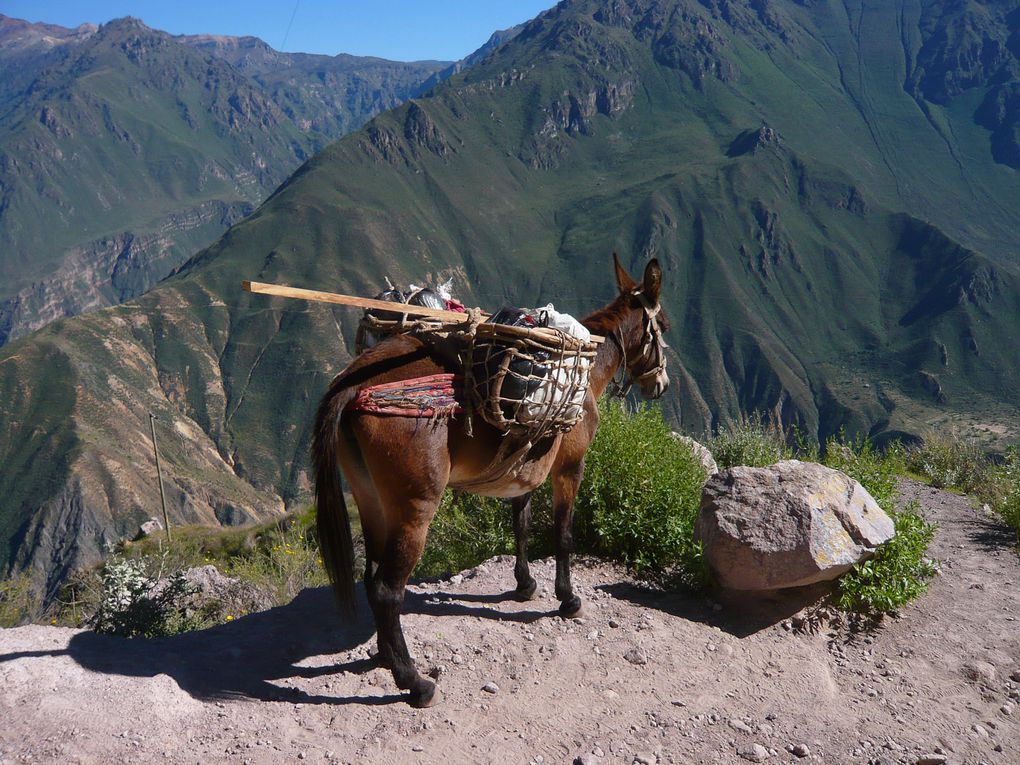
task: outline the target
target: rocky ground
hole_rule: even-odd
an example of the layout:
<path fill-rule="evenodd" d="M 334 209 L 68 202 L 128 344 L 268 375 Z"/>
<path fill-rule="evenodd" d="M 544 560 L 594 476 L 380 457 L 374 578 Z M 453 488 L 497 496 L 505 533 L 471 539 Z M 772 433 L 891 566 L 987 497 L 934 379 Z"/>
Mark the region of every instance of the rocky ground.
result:
<path fill-rule="evenodd" d="M 802 620 L 801 603 L 772 601 L 750 607 L 645 590 L 614 565 L 578 564 L 574 581 L 586 603 L 584 617 L 565 621 L 554 615 L 549 561 L 534 567 L 545 590 L 540 599 L 521 604 L 504 595 L 514 585 L 509 561 L 496 559 L 447 581 L 417 585 L 410 594 L 404 631 L 422 669 L 439 669 L 442 703 L 424 711 L 402 704 L 389 673 L 372 667 L 371 630 L 364 601 L 356 624 L 341 625 L 328 591 L 306 591 L 290 605 L 238 619 L 212 629 L 157 641 L 116 639 L 83 631 L 37 626 L 0 631 L 0 763 L 45 762 L 263 763 L 304 762 L 735 763 L 1020 763 L 1020 562 L 1007 533 L 963 498 L 907 482 L 902 486 L 905 498 L 916 498 L 940 526 L 933 550 L 942 570 L 924 599 L 870 632 L 823 620 Z"/>

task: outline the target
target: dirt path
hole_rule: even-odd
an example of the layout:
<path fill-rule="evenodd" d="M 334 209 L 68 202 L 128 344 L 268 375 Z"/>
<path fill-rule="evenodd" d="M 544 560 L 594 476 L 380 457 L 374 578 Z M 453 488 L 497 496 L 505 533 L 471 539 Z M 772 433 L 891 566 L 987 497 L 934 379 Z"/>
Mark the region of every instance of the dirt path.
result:
<path fill-rule="evenodd" d="M 399 702 L 391 677 L 369 663 L 370 631 L 363 602 L 358 623 L 341 627 L 327 591 L 306 591 L 290 605 L 204 631 L 158 641 L 126 640 L 38 625 L 0 632 L 0 763 L 29 762 L 277 763 L 282 762 L 411 762 L 625 763 L 742 763 L 746 762 L 911 763 L 940 750 L 949 763 L 1020 763 L 1020 567 L 1008 536 L 959 497 L 905 482 L 904 497 L 917 498 L 941 526 L 933 550 L 943 570 L 923 600 L 870 635 L 853 635 L 844 627 L 803 635 L 773 614 L 750 617 L 699 598 L 665 596 L 636 587 L 620 569 L 602 564 L 578 565 L 574 581 L 587 606 L 583 620 L 555 618 L 551 564 L 536 564 L 543 598 L 524 605 L 502 596 L 514 584 L 510 563 L 495 559 L 454 580 L 413 588 L 404 622 L 411 648 L 421 667 L 441 667 L 442 704 L 417 711 Z M 809 752 L 804 758 L 787 751 L 799 745 Z"/>

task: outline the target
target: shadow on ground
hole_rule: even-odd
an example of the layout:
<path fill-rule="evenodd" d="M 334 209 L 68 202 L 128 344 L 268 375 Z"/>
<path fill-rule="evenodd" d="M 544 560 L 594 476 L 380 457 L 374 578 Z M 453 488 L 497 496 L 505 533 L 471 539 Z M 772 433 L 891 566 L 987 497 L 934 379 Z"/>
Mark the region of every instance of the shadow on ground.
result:
<path fill-rule="evenodd" d="M 329 588 L 305 589 L 291 603 L 207 629 L 159 639 L 127 639 L 84 631 L 73 636 L 66 650 L 22 652 L 0 655 L 0 662 L 33 656 L 67 655 L 84 668 L 101 673 L 140 677 L 171 676 L 185 692 L 200 700 L 245 696 L 258 700 L 337 704 L 385 704 L 402 700 L 400 695 L 377 697 L 335 697 L 311 695 L 273 683 L 290 678 L 310 678 L 342 672 L 363 673 L 375 666 L 371 659 L 314 667 L 297 666 L 306 659 L 350 650 L 368 641 L 375 632 L 362 586 L 358 586 L 358 609 L 355 617 L 342 621 Z"/>
<path fill-rule="evenodd" d="M 831 590 L 831 583 L 767 592 L 718 591 L 713 596 L 722 608 L 717 610 L 702 596 L 670 591 L 628 583 L 605 584 L 598 588 L 617 598 L 645 608 L 657 610 L 691 621 L 715 627 L 738 638 L 744 638 L 771 627 L 793 616 L 807 607 L 815 604 Z"/>

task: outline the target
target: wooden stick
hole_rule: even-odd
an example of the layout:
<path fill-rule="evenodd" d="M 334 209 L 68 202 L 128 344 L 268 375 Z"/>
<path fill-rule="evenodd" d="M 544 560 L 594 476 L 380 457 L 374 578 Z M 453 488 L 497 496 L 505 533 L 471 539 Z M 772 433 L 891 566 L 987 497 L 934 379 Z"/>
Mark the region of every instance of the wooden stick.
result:
<path fill-rule="evenodd" d="M 242 286 L 245 291 L 252 293 L 308 300 L 368 309 L 374 309 L 396 314 L 402 314 L 440 319 L 448 323 L 464 323 L 468 318 L 467 314 L 439 309 L 347 295 L 251 281 L 242 281 Z M 597 343 L 605 342 L 603 337 L 592 335 L 591 341 Z"/>

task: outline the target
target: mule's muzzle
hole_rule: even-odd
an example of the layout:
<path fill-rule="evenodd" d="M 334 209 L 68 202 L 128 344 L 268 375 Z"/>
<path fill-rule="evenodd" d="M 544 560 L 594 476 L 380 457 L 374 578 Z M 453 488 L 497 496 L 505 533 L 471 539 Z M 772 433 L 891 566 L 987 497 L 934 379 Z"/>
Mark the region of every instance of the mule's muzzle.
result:
<path fill-rule="evenodd" d="M 664 370 L 662 373 L 656 376 L 647 383 L 641 384 L 640 388 L 642 395 L 646 398 L 654 400 L 659 398 L 669 389 L 669 379 Z"/>

